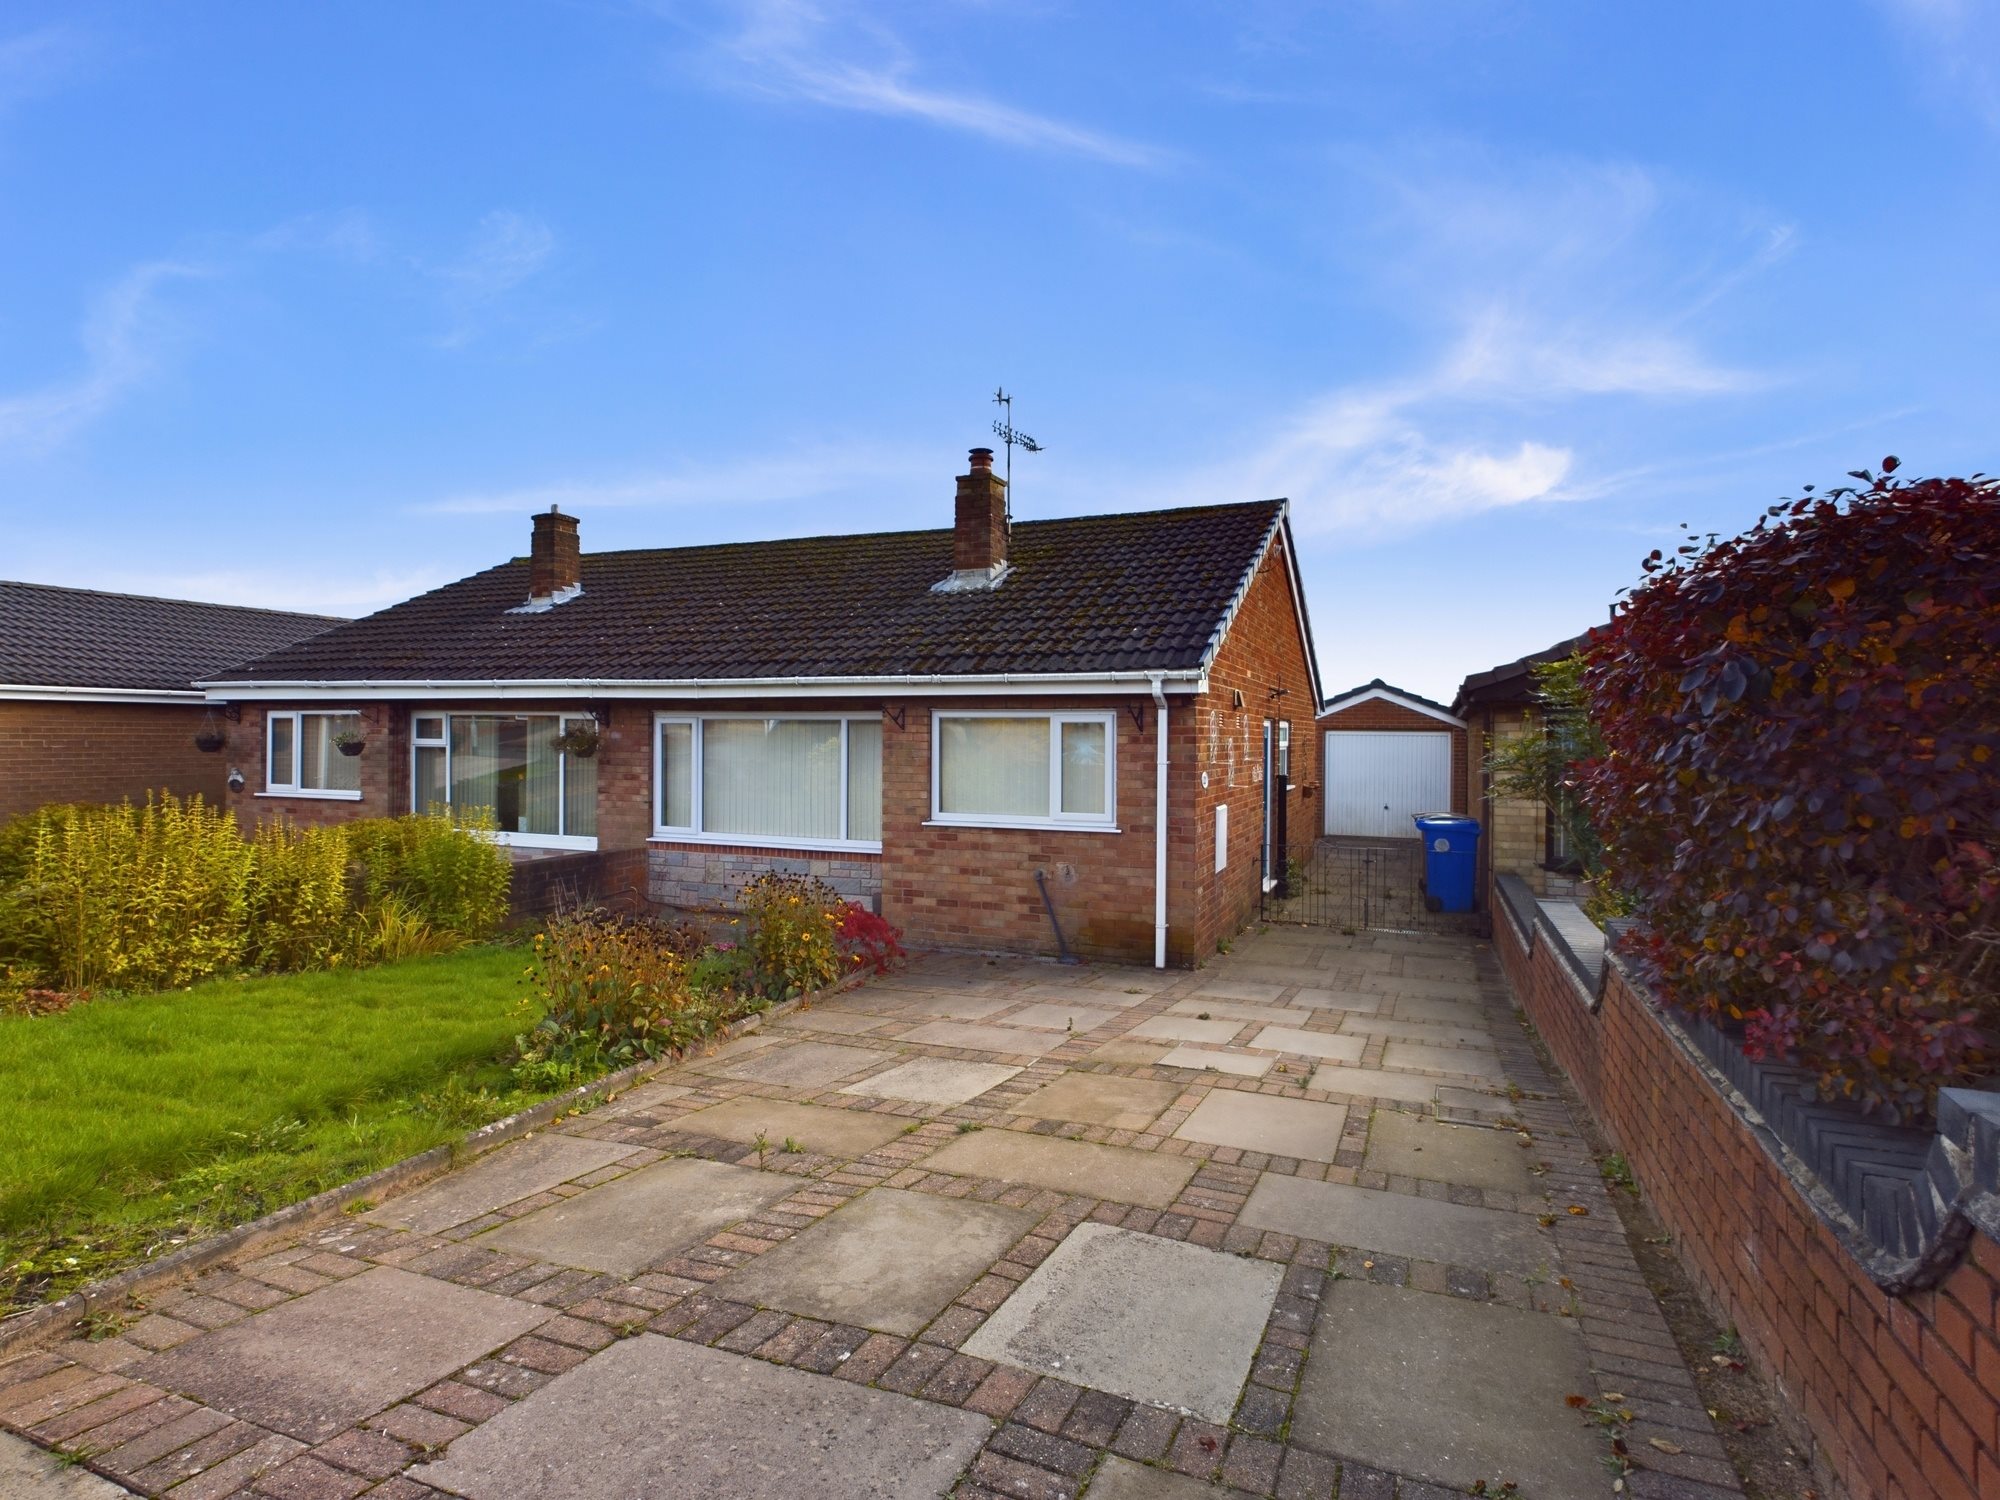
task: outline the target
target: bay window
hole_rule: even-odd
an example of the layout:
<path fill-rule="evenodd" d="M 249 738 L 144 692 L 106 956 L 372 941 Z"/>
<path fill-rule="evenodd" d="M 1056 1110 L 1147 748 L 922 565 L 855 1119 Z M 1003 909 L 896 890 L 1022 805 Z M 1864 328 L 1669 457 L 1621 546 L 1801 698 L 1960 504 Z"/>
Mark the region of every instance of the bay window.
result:
<path fill-rule="evenodd" d="M 360 758 L 341 753 L 335 737 L 363 732 L 358 712 L 288 712 L 271 712 L 267 717 L 267 794 L 359 800 L 360 796 Z"/>
<path fill-rule="evenodd" d="M 976 712 L 937 712 L 933 719 L 933 822 L 971 825 L 1108 829 L 1115 824 L 1115 713 L 1103 712 L 1043 714 Z"/>
<path fill-rule="evenodd" d="M 655 721 L 655 835 L 662 838 L 786 848 L 834 848 L 880 850 L 882 730 L 879 716 L 799 715 L 776 717 L 738 715 L 658 716 Z"/>
<path fill-rule="evenodd" d="M 490 814 L 502 841 L 530 847 L 595 848 L 597 829 L 597 768 L 595 758 L 565 752 L 558 737 L 574 726 L 595 724 L 590 715 L 417 713 L 412 719 L 412 810 Z"/>

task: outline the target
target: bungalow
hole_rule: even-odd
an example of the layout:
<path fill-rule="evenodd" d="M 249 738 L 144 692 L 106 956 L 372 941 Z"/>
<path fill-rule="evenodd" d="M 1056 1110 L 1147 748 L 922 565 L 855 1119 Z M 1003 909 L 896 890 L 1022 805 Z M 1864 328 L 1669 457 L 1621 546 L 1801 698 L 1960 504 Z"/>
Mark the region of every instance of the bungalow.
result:
<path fill-rule="evenodd" d="M 521 850 L 595 850 L 618 877 L 668 907 L 725 905 L 743 878 L 768 867 L 809 872 L 879 911 L 920 945 L 1054 953 L 1056 926 L 1081 955 L 1191 965 L 1255 917 L 1281 796 L 1309 796 L 1318 763 L 1310 732 L 1319 682 L 1283 500 L 1014 523 L 989 449 L 973 449 L 949 529 L 581 554 L 577 519 L 554 511 L 534 516 L 531 553 L 213 678 L 205 688 L 258 727 L 255 770 L 237 800 L 242 816 L 326 820 L 444 805 L 490 810 L 505 841 Z"/>
<path fill-rule="evenodd" d="M 220 806 L 228 774 L 227 738 L 233 727 L 194 682 L 342 623 L 333 617 L 0 580 L 0 820 L 50 803 L 142 801 L 151 790 L 202 796 Z"/>

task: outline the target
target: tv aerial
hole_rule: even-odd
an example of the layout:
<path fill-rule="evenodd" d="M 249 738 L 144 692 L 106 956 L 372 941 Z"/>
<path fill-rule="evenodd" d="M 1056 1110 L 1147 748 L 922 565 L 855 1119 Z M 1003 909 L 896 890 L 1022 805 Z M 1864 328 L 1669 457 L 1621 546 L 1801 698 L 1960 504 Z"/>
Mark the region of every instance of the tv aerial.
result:
<path fill-rule="evenodd" d="M 1011 520 L 1012 487 L 1011 482 L 1011 458 L 1013 449 L 1018 445 L 1027 453 L 1044 452 L 1044 446 L 1026 433 L 1015 428 L 1011 422 L 1013 397 L 997 386 L 992 402 L 1003 407 L 1005 414 L 1004 418 L 993 423 L 993 432 L 1004 444 L 1006 453 L 1004 477 L 1007 483 L 1008 509 Z"/>

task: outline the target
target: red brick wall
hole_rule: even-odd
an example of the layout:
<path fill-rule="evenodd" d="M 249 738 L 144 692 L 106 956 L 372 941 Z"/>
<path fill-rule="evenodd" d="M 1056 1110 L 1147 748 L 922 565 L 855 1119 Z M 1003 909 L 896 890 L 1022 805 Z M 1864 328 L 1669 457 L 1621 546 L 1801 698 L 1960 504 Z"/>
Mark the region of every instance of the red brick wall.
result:
<path fill-rule="evenodd" d="M 1739 1117 L 1667 1033 L 1646 998 L 1613 972 L 1599 1013 L 1588 1013 L 1549 946 L 1527 954 L 1512 924 L 1496 902 L 1495 943 L 1515 994 L 1628 1162 L 1690 1272 L 1794 1407 L 1830 1469 L 1855 1497 L 1961 1500 L 2000 1495 L 2000 1242 L 1975 1231 L 1967 1257 L 1934 1289 L 1896 1297 L 1875 1286 Z"/>
<path fill-rule="evenodd" d="M 1467 796 L 1468 764 L 1467 731 L 1420 712 L 1377 698 L 1338 709 L 1320 717 L 1318 731 L 1437 732 L 1451 735 L 1451 812 L 1465 814 L 1470 806 Z"/>
<path fill-rule="evenodd" d="M 1263 783 L 1262 732 L 1265 718 L 1292 723 L 1289 837 L 1294 844 L 1311 834 L 1323 819 L 1316 696 L 1291 592 L 1281 535 L 1262 564 L 1211 669 L 1208 692 L 1194 700 L 1187 729 L 1194 741 L 1192 756 L 1184 756 L 1177 735 L 1169 753 L 1188 774 L 1170 779 L 1174 821 L 1190 805 L 1195 813 L 1185 849 L 1178 837 L 1170 841 L 1169 857 L 1182 901 L 1192 903 L 1183 931 L 1170 930 L 1170 951 L 1181 964 L 1200 959 L 1257 918 L 1260 900 Z M 1226 870 L 1215 872 L 1215 808 L 1228 805 L 1229 845 Z"/>
<path fill-rule="evenodd" d="M 193 738 L 203 723 L 205 710 L 198 706 L 0 701 L 0 819 L 55 802 L 111 803 L 126 799 L 141 803 L 149 790 L 165 789 L 179 796 L 198 794 L 218 806 L 224 801 L 228 753 L 205 754 L 194 747 Z"/>

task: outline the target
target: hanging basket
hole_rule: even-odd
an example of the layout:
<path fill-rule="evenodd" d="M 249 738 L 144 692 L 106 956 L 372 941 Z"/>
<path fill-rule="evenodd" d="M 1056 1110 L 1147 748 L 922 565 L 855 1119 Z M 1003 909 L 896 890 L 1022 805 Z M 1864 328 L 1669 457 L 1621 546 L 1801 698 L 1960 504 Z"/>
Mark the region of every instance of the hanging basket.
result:
<path fill-rule="evenodd" d="M 194 743 L 197 749 L 204 753 L 215 753 L 224 749 L 227 743 L 227 735 L 219 729 L 205 726 L 194 737 Z"/>
<path fill-rule="evenodd" d="M 366 744 L 365 737 L 352 731 L 344 731 L 335 734 L 332 738 L 333 745 L 343 756 L 354 757 L 358 756 L 364 751 Z"/>
<path fill-rule="evenodd" d="M 570 725 L 557 736 L 554 742 L 559 752 L 582 759 L 593 758 L 600 746 L 601 737 L 599 728 L 595 723 L 579 722 Z"/>

